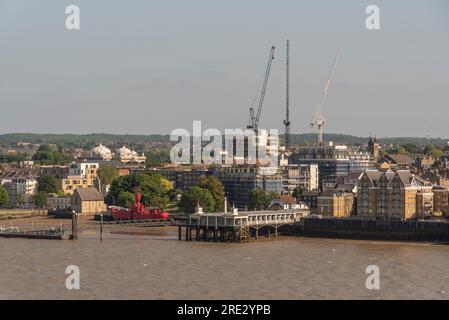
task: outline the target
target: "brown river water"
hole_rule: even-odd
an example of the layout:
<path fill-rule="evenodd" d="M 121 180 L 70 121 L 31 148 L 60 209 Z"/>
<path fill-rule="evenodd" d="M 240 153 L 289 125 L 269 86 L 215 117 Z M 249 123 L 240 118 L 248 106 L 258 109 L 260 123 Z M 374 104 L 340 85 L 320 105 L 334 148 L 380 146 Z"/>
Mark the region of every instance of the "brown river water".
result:
<path fill-rule="evenodd" d="M 98 235 L 92 231 L 85 231 L 77 241 L 65 241 L 10 239 L 0 238 L 0 299 L 449 299 L 449 246 L 412 243 L 402 243 L 293 238 L 286 237 L 270 241 L 264 240 L 241 244 L 232 244 L 177 241 L 177 228 L 167 227 L 147 229 L 145 235 L 107 233 L 103 242 L 99 242 Z M 366 266 L 375 264 L 380 268 L 380 290 L 366 290 L 365 281 L 368 276 L 365 272 Z M 80 270 L 80 290 L 68 290 L 65 285 L 67 275 L 65 271 L 68 265 L 77 265 Z"/>

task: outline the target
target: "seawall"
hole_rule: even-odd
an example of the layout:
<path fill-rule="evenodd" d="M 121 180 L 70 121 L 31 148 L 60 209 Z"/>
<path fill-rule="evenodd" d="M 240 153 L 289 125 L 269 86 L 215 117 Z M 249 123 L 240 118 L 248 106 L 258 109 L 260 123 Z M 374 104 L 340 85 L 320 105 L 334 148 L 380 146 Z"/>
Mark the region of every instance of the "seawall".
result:
<path fill-rule="evenodd" d="M 299 223 L 289 228 L 287 233 L 291 235 L 310 237 L 335 238 L 369 240 L 406 241 L 445 242 L 449 243 L 449 223 L 441 221 L 405 221 L 383 220 L 365 220 L 346 218 L 302 218 Z"/>

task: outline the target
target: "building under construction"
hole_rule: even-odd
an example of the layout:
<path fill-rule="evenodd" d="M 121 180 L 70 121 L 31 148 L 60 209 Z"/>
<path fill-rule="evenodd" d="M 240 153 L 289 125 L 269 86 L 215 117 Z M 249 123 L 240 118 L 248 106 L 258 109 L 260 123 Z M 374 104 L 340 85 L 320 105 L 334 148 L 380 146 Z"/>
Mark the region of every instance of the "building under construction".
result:
<path fill-rule="evenodd" d="M 282 193 L 284 177 L 282 171 L 277 167 L 265 167 L 254 165 L 241 165 L 237 166 L 224 166 L 213 168 L 213 175 L 219 179 L 223 185 L 224 189 L 229 201 L 236 207 L 240 208 L 244 208 L 248 206 L 250 202 L 250 195 L 251 191 L 258 188 L 270 192 Z"/>
<path fill-rule="evenodd" d="M 320 183 L 326 178 L 330 176 L 341 176 L 346 175 L 350 172 L 361 172 L 373 168 L 375 164 L 375 156 L 368 151 L 363 151 L 352 149 L 345 145 L 335 145 L 332 143 L 325 145 L 301 146 L 297 148 L 291 158 L 293 164 L 317 164 L 318 167 Z"/>

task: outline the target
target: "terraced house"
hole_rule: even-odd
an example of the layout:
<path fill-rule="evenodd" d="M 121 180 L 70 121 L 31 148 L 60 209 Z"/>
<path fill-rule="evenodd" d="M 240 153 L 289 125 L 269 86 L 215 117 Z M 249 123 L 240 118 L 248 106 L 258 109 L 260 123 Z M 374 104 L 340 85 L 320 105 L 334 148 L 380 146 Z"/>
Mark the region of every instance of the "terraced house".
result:
<path fill-rule="evenodd" d="M 432 184 L 406 170 L 380 172 L 377 170 L 367 170 L 361 177 L 358 184 L 357 193 L 357 215 L 363 217 L 367 217 L 383 219 L 401 219 L 424 218 L 433 214 L 433 197 Z"/>

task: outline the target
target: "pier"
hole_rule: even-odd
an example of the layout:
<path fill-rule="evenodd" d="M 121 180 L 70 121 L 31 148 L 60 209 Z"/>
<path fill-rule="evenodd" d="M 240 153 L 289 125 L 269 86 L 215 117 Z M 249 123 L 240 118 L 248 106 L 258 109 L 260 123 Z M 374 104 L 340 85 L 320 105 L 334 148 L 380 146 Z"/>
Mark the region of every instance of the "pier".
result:
<path fill-rule="evenodd" d="M 277 238 L 281 227 L 296 223 L 296 219 L 297 211 L 293 210 L 279 211 L 257 211 L 240 213 L 235 208 L 232 213 L 204 213 L 200 212 L 190 215 L 189 220 L 187 224 L 178 226 L 178 239 L 182 240 L 183 228 L 184 230 L 185 241 L 190 241 L 194 240 L 201 241 L 226 242 L 247 242 L 253 239 L 257 240 L 262 237 L 269 238 L 273 237 Z"/>

